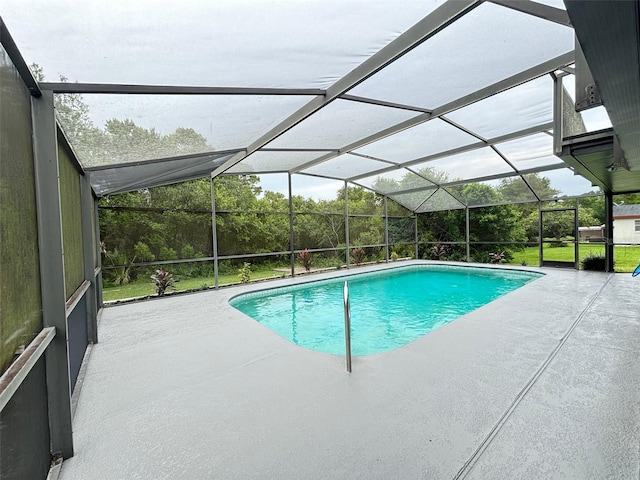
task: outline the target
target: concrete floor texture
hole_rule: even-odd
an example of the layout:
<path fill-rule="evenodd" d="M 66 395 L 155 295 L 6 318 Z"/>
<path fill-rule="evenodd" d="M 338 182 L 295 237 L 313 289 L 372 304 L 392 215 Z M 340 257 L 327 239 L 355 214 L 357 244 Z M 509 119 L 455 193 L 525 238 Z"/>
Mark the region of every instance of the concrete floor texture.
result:
<path fill-rule="evenodd" d="M 99 326 L 99 342 L 91 351 L 74 420 L 75 456 L 62 464 L 61 480 L 173 479 L 640 479 L 640 276 L 567 270 L 530 268 L 546 275 L 403 347 L 381 354 L 354 357 L 352 374 L 347 373 L 343 356 L 328 355 L 298 347 L 230 306 L 227 301 L 238 293 L 346 274 L 341 271 L 127 304 L 104 309 Z M 377 267 L 352 269 L 350 274 Z"/>

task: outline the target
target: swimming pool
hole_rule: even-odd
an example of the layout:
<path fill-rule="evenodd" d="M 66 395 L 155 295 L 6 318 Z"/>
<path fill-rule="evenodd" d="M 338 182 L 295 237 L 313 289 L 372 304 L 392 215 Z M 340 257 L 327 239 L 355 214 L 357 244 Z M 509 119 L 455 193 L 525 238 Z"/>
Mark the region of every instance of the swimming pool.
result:
<path fill-rule="evenodd" d="M 299 346 L 331 354 L 345 354 L 343 292 L 344 280 L 348 281 L 351 310 L 351 343 L 353 355 L 363 355 L 383 352 L 397 348 L 410 342 L 501 296 L 543 275 L 538 273 L 501 269 L 439 265 L 413 265 L 359 274 L 239 295 L 229 300 L 232 306 Z"/>

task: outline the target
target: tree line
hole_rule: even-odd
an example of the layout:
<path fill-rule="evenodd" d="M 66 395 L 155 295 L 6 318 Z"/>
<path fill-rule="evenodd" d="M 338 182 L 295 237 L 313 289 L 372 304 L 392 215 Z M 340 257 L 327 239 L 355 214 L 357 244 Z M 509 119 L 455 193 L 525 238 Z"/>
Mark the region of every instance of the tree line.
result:
<path fill-rule="evenodd" d="M 108 196 L 100 200 L 99 215 L 107 282 L 118 283 L 135 280 L 135 269 L 127 269 L 127 264 L 209 258 L 213 256 L 213 239 L 210 180 L 206 178 L 177 184 Z M 263 190 L 257 175 L 221 176 L 215 180 L 216 227 L 218 256 L 235 256 L 264 253 L 265 257 L 251 261 L 288 265 L 290 246 L 289 198 L 281 193 Z M 416 222 L 412 212 L 388 198 L 387 205 L 388 218 L 387 225 L 391 253 L 400 256 L 414 256 L 417 223 L 419 257 L 458 260 L 467 258 L 464 246 L 454 244 L 466 241 L 466 213 L 464 209 L 436 211 L 418 214 Z M 538 205 L 531 203 L 497 205 L 470 209 L 470 241 L 474 243 L 473 260 L 488 262 L 490 252 L 505 251 L 507 259 L 525 243 L 538 241 Z M 294 250 L 338 249 L 346 247 L 345 191 L 342 187 L 333 200 L 316 200 L 299 195 L 292 196 Z M 365 261 L 384 259 L 385 229 L 383 196 L 361 187 L 348 186 L 349 215 L 349 247 L 364 247 Z M 513 194 L 515 179 L 504 179 L 496 186 L 481 184 L 465 184 L 456 192 L 464 198 L 486 203 L 504 201 L 505 196 Z M 580 221 L 586 225 L 602 223 L 604 214 L 603 203 L 600 197 L 581 198 Z M 548 227 L 550 238 L 561 240 L 569 232 L 573 232 L 573 218 L 571 212 L 561 212 Z M 171 266 L 182 276 L 204 276 L 212 273 L 211 261 Z M 244 260 L 239 258 L 220 263 L 223 270 L 235 271 Z M 536 176 L 536 181 L 552 190 L 546 178 Z M 436 244 L 446 245 L 442 252 L 433 252 Z M 338 263 L 344 263 L 344 250 L 338 257 Z M 280 257 L 266 255 L 274 252 L 284 252 Z M 138 270 L 146 276 L 148 268 Z"/>

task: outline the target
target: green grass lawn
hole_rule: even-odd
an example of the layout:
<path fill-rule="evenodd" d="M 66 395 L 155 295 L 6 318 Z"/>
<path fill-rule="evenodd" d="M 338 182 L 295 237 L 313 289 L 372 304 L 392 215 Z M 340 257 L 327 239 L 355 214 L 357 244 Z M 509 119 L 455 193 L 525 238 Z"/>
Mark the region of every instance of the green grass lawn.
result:
<path fill-rule="evenodd" d="M 615 246 L 614 251 L 615 272 L 633 272 L 636 267 L 640 264 L 640 247 L 631 247 Z M 561 247 L 551 247 L 545 244 L 544 251 L 544 256 L 545 260 L 570 261 L 574 261 L 574 246 L 572 245 Z M 514 252 L 513 259 L 508 263 L 519 265 L 525 264 L 531 266 L 539 266 L 539 250 L 537 246 L 535 247 L 528 247 L 521 251 Z M 579 244 L 579 255 L 581 260 L 591 255 L 600 255 L 604 256 L 605 246 L 602 244 Z"/>
<path fill-rule="evenodd" d="M 149 282 L 138 281 L 123 285 L 111 287 L 105 287 L 103 290 L 103 301 L 110 301 L 128 298 L 149 296 L 156 293 L 154 286 L 149 279 Z M 176 289 L 170 291 L 184 291 L 202 289 L 214 286 L 215 282 L 214 278 L 212 277 L 206 277 L 188 278 L 180 280 L 176 283 Z M 268 269 L 251 271 L 251 280 L 255 280 L 271 278 L 279 278 L 284 275 L 275 272 L 270 268 Z M 235 283 L 239 283 L 238 274 L 219 275 L 219 285 L 226 285 Z"/>
<path fill-rule="evenodd" d="M 103 288 L 103 301 L 110 301 L 128 298 L 149 296 L 155 293 L 155 288 L 150 281 L 138 281 L 125 285 Z M 614 248 L 615 272 L 632 272 L 640 263 L 640 247 L 624 247 L 620 246 Z M 521 251 L 514 252 L 513 259 L 508 263 L 518 265 L 539 266 L 539 248 L 535 247 L 528 247 Z M 204 289 L 214 286 L 214 277 L 200 277 L 183 279 L 176 283 L 176 291 L 182 291 Z M 574 249 L 573 245 L 561 247 L 552 247 L 545 245 L 545 260 L 574 261 Z M 604 244 L 580 244 L 579 251 L 581 260 L 591 255 L 604 255 Z M 257 269 L 251 272 L 251 280 L 255 280 L 282 277 L 282 273 L 275 272 L 272 267 Z M 219 275 L 219 285 L 239 284 L 238 273 Z"/>

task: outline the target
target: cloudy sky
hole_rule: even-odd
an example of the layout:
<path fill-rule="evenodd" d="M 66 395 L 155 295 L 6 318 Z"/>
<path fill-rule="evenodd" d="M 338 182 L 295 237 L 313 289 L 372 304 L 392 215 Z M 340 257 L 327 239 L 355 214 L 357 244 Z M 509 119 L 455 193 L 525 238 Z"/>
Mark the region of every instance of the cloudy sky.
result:
<path fill-rule="evenodd" d="M 49 81 L 57 81 L 60 75 L 78 82 L 223 86 L 326 88 L 440 5 L 444 0 L 319 0 L 309 1 L 287 0 L 192 0 L 183 2 L 164 0 L 0 0 L 0 12 L 27 63 L 39 63 Z M 393 101 L 412 102 L 431 109 L 550 56 L 570 50 L 574 34 L 566 28 L 490 4 L 482 5 L 379 76 L 356 87 L 352 93 Z M 85 95 L 95 125 L 101 126 L 110 118 L 131 118 L 139 125 L 168 134 L 179 127 L 194 127 L 217 150 L 243 148 L 309 101 L 311 96 L 191 96 Z M 451 114 L 455 121 L 468 124 L 487 138 L 525 126 L 535 121 L 548 121 L 548 78 L 528 85 L 493 102 L 491 108 L 477 104 Z M 347 113 L 358 120 L 345 129 L 329 119 L 323 123 L 318 120 L 316 143 L 320 148 L 322 132 L 354 133 L 354 128 L 378 128 L 371 113 Z M 317 197 L 334 195 L 333 188 L 310 180 L 306 194 Z M 506 54 L 505 46 L 518 43 L 524 46 L 509 65 L 497 62 Z M 594 129 L 607 123 L 602 114 L 589 114 Z M 505 17 L 499 29 L 489 29 L 498 12 Z M 559 6 L 561 2 L 550 0 L 543 2 Z M 403 79 L 402 89 L 397 86 L 399 77 Z M 405 144 L 398 152 L 412 148 Z M 546 100 L 535 100 L 540 93 Z"/>

